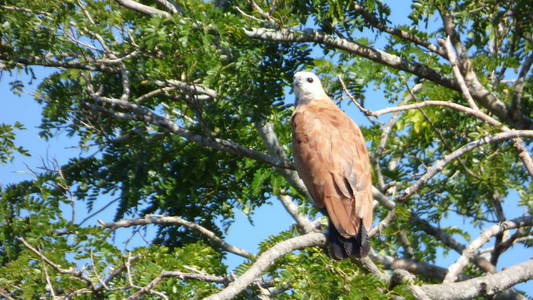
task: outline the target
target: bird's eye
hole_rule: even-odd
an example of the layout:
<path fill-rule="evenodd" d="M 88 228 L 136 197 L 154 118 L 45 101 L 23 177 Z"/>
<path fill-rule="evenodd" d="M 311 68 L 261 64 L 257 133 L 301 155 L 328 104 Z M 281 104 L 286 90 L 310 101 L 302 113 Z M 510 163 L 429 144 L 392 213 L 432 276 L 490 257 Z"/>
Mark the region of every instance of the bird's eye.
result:
<path fill-rule="evenodd" d="M 309 77 L 307 78 L 307 82 L 312 83 L 314 81 L 313 78 Z"/>

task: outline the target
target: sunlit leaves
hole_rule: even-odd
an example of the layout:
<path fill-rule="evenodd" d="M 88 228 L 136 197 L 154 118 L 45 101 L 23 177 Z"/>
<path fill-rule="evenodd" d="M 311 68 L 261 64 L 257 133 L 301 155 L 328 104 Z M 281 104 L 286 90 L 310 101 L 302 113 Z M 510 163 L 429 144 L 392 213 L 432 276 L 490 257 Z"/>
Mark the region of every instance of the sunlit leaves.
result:
<path fill-rule="evenodd" d="M 436 39 L 446 37 L 440 22 L 441 12 L 452 12 L 479 81 L 504 102 L 512 104 L 518 70 L 531 49 L 530 3 L 526 1 L 499 2 L 421 0 L 413 1 L 406 25 L 392 19 L 390 9 L 383 1 L 285 1 L 255 1 L 264 12 L 237 1 L 176 1 L 179 13 L 167 18 L 146 15 L 125 8 L 114 1 L 6 1 L 7 5 L 22 5 L 31 11 L 2 11 L 0 16 L 2 68 L 11 72 L 25 65 L 63 66 L 40 83 L 35 99 L 44 106 L 40 135 L 48 139 L 60 131 L 79 138 L 82 157 L 71 160 L 62 168 L 63 178 L 52 172 L 37 175 L 36 179 L 1 188 L 0 274 L 9 274 L 0 284 L 17 286 L 16 295 L 28 298 L 48 295 L 45 270 L 53 277 L 53 285 L 69 292 L 84 285 L 77 277 L 58 274 L 15 240 L 22 236 L 61 267 L 78 267 L 103 277 L 126 264 L 129 254 L 113 245 L 109 233 L 99 228 L 78 226 L 61 216 L 60 206 L 71 203 L 71 195 L 91 213 L 112 201 L 118 202 L 115 219 L 153 214 L 176 215 L 205 227 L 223 238 L 234 218 L 236 208 L 246 214 L 253 224 L 255 208 L 273 201 L 281 192 L 289 194 L 306 214 L 316 216 L 317 210 L 269 165 L 194 143 L 145 118 L 133 117 L 132 111 L 120 105 L 97 103 L 89 88 L 107 98 L 125 98 L 125 70 L 129 70 L 129 102 L 158 114 L 198 136 L 230 140 L 257 151 L 267 152 L 256 127 L 267 119 L 272 124 L 289 158 L 291 99 L 286 97 L 294 71 L 311 69 L 319 73 L 328 92 L 339 104 L 347 103 L 337 76 L 342 76 L 348 90 L 366 107 L 387 103 L 391 105 L 436 100 L 468 105 L 461 94 L 398 70 L 322 45 L 265 42 L 247 38 L 243 30 L 256 26 L 293 29 L 311 27 L 364 46 L 375 47 L 408 61 L 415 61 L 451 77 L 451 67 L 440 55 L 399 37 L 381 32 L 374 27 L 385 26 L 412 34 L 436 45 Z M 397 206 L 394 222 L 370 240 L 377 253 L 403 257 L 407 253 L 399 234 L 405 234 L 417 260 L 431 262 L 450 248 L 424 230 L 413 218 L 419 216 L 450 235 L 469 238 L 463 227 L 442 225 L 449 216 L 459 216 L 475 227 L 496 221 L 494 200 L 517 192 L 520 205 L 532 212 L 531 185 L 510 141 L 479 147 L 446 166 L 409 199 Z M 383 174 L 383 190 L 393 198 L 419 178 L 437 161 L 470 142 L 500 131 L 471 116 L 443 107 L 426 107 L 399 113 L 387 136 L 383 133 L 389 117 L 380 117 L 374 125 L 362 128 L 374 159 L 374 175 Z M 285 289 L 279 299 L 377 299 L 408 295 L 401 285 L 390 291 L 376 278 L 361 271 L 350 262 L 332 262 L 320 248 L 309 248 L 283 256 L 269 268 L 266 276 L 276 288 Z M 204 236 L 183 226 L 160 226 L 150 246 L 133 249 L 130 257 L 141 256 L 131 263 L 131 270 L 116 277 L 99 297 L 118 300 L 134 293 L 130 280 L 143 287 L 164 271 L 193 269 L 222 276 L 228 273 L 222 262 L 225 254 Z M 203 297 L 216 291 L 220 285 L 168 277 L 155 288 L 176 299 Z M 24 150 L 16 145 L 14 132 L 23 128 L 20 124 L 0 126 L 0 162 L 5 163 Z M 198 97 L 186 89 L 172 88 L 147 96 L 171 80 L 212 89 L 217 96 Z M 533 110 L 531 77 L 526 77 L 522 96 L 516 104 L 526 116 Z M 294 226 L 259 243 L 261 253 L 298 233 Z M 376 219 L 383 219 L 389 211 L 379 205 L 375 209 Z M 12 92 L 21 94 L 24 82 L 11 81 Z M 248 260 L 234 271 L 243 274 L 252 264 Z M 357 11 L 354 4 L 365 8 L 373 22 Z M 141 1 L 162 10 L 161 1 Z M 372 89 L 380 91 L 376 99 L 365 98 Z M 255 287 L 250 287 L 242 297 L 259 293 Z M 412 96 L 408 90 L 419 83 L 422 87 Z M 241 15 L 233 6 L 238 5 L 248 16 Z"/>

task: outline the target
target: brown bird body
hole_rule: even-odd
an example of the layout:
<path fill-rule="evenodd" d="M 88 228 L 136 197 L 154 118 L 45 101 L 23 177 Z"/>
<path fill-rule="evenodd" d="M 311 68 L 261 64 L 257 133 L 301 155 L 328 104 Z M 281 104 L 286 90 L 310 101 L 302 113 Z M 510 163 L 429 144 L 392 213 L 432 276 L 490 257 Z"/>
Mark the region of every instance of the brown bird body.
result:
<path fill-rule="evenodd" d="M 364 139 L 360 130 L 356 124 L 330 100 L 323 90 L 319 80 L 313 73 L 305 72 L 300 72 L 295 75 L 294 85 L 297 98 L 297 104 L 291 120 L 293 132 L 293 152 L 297 171 L 312 196 L 316 206 L 328 216 L 330 224 L 328 235 L 329 252 L 334 259 L 343 259 L 350 256 L 361 257 L 368 255 L 369 247 L 367 234 L 371 226 L 373 213 L 371 175 L 370 163 Z"/>

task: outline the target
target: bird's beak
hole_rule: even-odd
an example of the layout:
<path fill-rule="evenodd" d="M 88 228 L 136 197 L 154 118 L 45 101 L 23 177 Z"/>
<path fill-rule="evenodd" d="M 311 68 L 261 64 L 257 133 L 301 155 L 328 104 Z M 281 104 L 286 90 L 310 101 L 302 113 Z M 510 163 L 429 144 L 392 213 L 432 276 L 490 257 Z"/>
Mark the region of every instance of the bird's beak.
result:
<path fill-rule="evenodd" d="M 299 86 L 303 83 L 299 80 L 294 80 L 293 82 L 293 86 Z"/>

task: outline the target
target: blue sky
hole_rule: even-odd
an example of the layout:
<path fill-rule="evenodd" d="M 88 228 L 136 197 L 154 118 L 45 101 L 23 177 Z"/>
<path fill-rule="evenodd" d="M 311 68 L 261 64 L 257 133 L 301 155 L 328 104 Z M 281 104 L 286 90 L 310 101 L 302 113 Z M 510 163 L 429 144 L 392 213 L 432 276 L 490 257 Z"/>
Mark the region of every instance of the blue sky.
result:
<path fill-rule="evenodd" d="M 41 139 L 38 135 L 41 116 L 41 106 L 33 100 L 32 94 L 37 84 L 54 70 L 43 68 L 35 68 L 37 78 L 32 85 L 26 87 L 22 96 L 13 95 L 10 91 L 8 82 L 15 80 L 20 80 L 26 84 L 31 80 L 26 74 L 14 72 L 10 75 L 4 72 L 0 80 L 0 123 L 12 124 L 16 121 L 23 123 L 27 129 L 17 132 L 16 144 L 29 150 L 32 156 L 24 157 L 17 155 L 14 161 L 4 166 L 0 166 L 0 185 L 17 182 L 31 177 L 28 172 L 28 167 L 35 169 L 42 165 L 42 160 L 57 160 L 60 165 L 67 162 L 69 158 L 78 156 L 82 153 L 77 147 L 79 140 L 60 135 L 48 141 Z M 257 252 L 257 244 L 270 235 L 286 229 L 294 222 L 275 198 L 272 203 L 263 206 L 254 213 L 254 225 L 249 223 L 246 216 L 238 211 L 236 221 L 229 231 L 227 238 L 228 242 L 252 252 Z M 512 250 L 507 252 L 502 256 L 499 266 L 508 266 L 524 261 L 533 255 L 532 251 L 516 245 Z M 122 229 L 116 236 L 116 242 L 126 249 L 144 245 L 145 241 L 137 235 L 126 244 L 122 244 L 131 237 L 131 230 Z M 366 102 L 370 109 L 377 109 L 389 106 L 380 91 L 369 89 L 366 96 Z M 517 194 L 512 194 L 506 201 L 506 217 L 511 218 L 519 216 L 525 213 L 525 209 L 517 206 Z M 479 230 L 465 223 L 458 217 L 451 215 L 441 226 L 455 226 L 466 228 L 474 238 L 479 234 Z M 392 4 L 393 20 L 399 23 L 406 22 L 405 9 L 405 2 L 399 1 L 388 1 Z M 96 225 L 96 219 L 112 220 L 117 205 L 112 205 L 96 217 L 87 222 L 86 225 Z M 353 119 L 363 125 L 367 124 L 366 118 L 351 105 L 347 111 Z M 439 259 L 438 264 L 446 267 L 457 259 L 458 254 L 453 251 Z M 83 219 L 87 214 L 84 203 L 78 203 L 77 208 L 78 220 Z M 242 260 L 229 254 L 227 262 L 231 266 L 236 266 Z M 533 288 L 531 284 L 523 283 L 519 287 L 533 296 Z M 111 198 L 103 197 L 96 203 L 95 208 L 104 206 Z M 155 227 L 151 225 L 148 229 L 148 240 L 155 231 Z M 70 216 L 70 208 L 65 206 L 64 211 L 66 216 Z M 288 101 L 292 101 L 294 95 L 287 95 Z M 466 243 L 462 238 L 457 237 L 461 242 Z"/>

